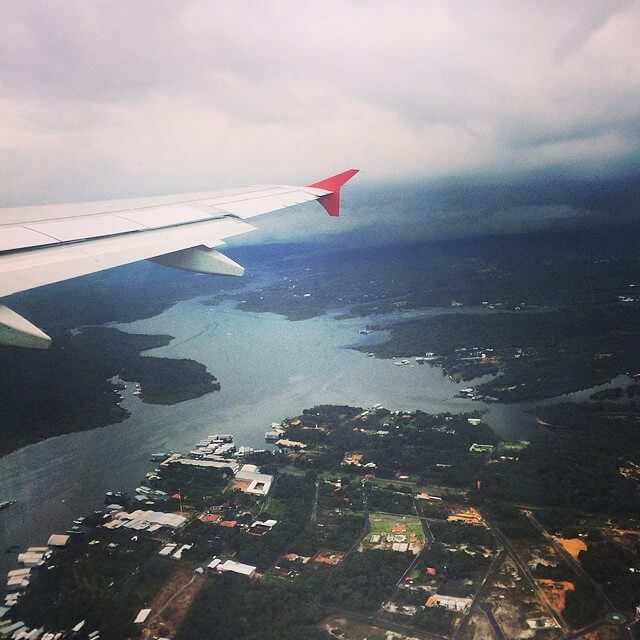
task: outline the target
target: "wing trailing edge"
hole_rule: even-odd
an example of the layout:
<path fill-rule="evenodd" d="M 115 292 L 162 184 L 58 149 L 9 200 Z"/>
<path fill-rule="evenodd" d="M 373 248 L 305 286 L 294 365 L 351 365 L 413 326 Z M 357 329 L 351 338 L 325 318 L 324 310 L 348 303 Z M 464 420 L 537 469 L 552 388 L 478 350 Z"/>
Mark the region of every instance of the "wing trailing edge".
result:
<path fill-rule="evenodd" d="M 18 314 L 4 306 L 0 305 L 0 344 L 33 349 L 48 349 L 51 343 L 51 338 L 40 329 Z"/>

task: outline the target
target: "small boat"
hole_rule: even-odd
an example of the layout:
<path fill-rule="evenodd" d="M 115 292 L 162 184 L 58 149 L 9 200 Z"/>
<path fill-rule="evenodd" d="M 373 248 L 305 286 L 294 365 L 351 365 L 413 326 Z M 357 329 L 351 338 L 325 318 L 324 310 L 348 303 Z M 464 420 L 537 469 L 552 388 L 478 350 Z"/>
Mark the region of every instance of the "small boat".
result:
<path fill-rule="evenodd" d="M 16 500 L 10 500 L 6 501 L 0 502 L 0 510 L 2 510 L 16 504 Z"/>

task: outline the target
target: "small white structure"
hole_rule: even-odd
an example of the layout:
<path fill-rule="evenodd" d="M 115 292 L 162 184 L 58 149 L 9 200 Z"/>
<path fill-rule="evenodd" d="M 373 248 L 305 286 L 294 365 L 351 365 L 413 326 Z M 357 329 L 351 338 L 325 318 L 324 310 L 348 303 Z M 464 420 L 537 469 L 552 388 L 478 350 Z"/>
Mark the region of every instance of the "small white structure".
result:
<path fill-rule="evenodd" d="M 151 612 L 151 609 L 147 608 L 145 609 L 141 609 L 134 620 L 134 624 L 143 624 L 147 619 Z"/>
<path fill-rule="evenodd" d="M 266 528 L 270 530 L 277 524 L 277 520 L 269 519 L 270 520 L 260 521 L 256 521 L 252 523 L 250 528 L 258 527 L 262 527 Z"/>
<path fill-rule="evenodd" d="M 162 556 L 167 556 L 171 555 L 176 548 L 178 544 L 172 543 L 166 545 L 159 551 L 159 555 Z"/>
<path fill-rule="evenodd" d="M 45 558 L 45 553 L 37 553 L 27 552 L 18 554 L 17 561 L 22 564 L 26 567 L 33 567 L 40 566 L 44 564 Z"/>
<path fill-rule="evenodd" d="M 183 552 L 192 548 L 194 546 L 191 544 L 184 544 L 173 554 L 173 558 L 180 560 L 182 557 Z"/>

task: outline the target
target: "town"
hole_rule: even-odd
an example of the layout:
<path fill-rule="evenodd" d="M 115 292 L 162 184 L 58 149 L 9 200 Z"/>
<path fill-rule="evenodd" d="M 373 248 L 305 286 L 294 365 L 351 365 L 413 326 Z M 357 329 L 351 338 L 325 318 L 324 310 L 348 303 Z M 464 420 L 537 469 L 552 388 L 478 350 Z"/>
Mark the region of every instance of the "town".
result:
<path fill-rule="evenodd" d="M 485 638 L 590 639 L 628 638 L 640 612 L 640 565 L 637 560 L 640 531 L 638 520 L 500 501 L 491 490 L 494 469 L 520 463 L 530 449 L 529 442 L 501 442 L 479 413 L 430 415 L 419 411 L 390 411 L 378 404 L 368 409 L 325 405 L 273 424 L 265 434 L 265 450 L 237 446 L 231 434 L 213 434 L 198 442 L 189 452 L 150 453 L 150 470 L 131 494 L 110 490 L 95 512 L 78 517 L 65 532 L 54 532 L 42 546 L 25 548 L 16 557 L 18 568 L 9 571 L 4 605 L 0 610 L 0 637 L 33 640 L 134 638 L 183 640 L 202 637 L 333 638 L 360 640 L 367 638 L 480 640 Z"/>

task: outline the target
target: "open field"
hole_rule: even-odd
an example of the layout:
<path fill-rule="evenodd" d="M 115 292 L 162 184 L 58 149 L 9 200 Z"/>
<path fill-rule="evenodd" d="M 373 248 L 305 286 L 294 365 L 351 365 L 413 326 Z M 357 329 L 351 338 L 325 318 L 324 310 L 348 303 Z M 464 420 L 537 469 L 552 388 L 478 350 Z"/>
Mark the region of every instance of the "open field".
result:
<path fill-rule="evenodd" d="M 142 634 L 143 640 L 147 640 L 161 636 L 172 637 L 180 626 L 193 602 L 204 584 L 204 578 L 194 573 L 187 567 L 178 565 L 168 579 L 162 586 L 149 606 L 154 613 L 148 621 Z"/>
<path fill-rule="evenodd" d="M 419 519 L 412 516 L 394 515 L 377 512 L 372 512 L 369 516 L 370 532 L 363 542 L 360 550 L 371 549 L 385 549 L 404 552 L 408 550 L 415 554 L 419 553 L 425 542 L 423 529 Z"/>

